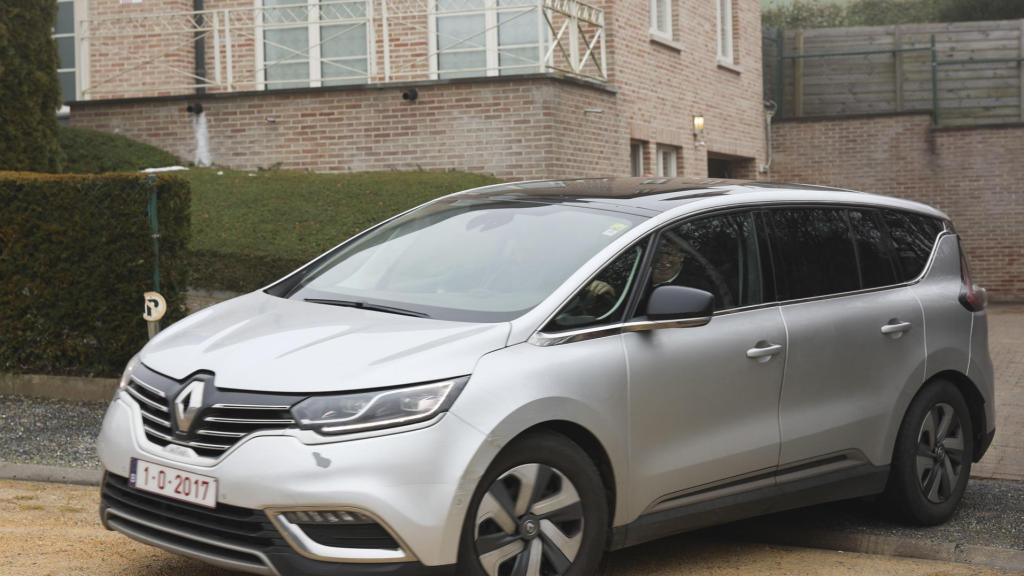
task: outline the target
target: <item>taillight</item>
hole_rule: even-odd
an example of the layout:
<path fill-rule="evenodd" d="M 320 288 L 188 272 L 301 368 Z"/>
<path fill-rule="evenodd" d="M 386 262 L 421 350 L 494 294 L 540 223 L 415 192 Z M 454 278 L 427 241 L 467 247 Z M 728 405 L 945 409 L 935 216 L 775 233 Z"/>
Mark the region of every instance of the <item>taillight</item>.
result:
<path fill-rule="evenodd" d="M 985 308 L 987 301 L 986 291 L 982 288 L 977 287 L 972 281 L 969 266 L 962 245 L 960 245 L 960 262 L 962 286 L 959 299 L 962 305 L 970 311 L 975 312 L 981 311 Z"/>

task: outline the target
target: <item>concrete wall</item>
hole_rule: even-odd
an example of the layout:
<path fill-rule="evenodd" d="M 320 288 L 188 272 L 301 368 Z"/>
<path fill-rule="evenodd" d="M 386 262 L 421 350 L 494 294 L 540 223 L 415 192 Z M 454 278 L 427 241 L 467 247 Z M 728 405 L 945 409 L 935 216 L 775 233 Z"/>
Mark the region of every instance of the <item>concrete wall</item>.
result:
<path fill-rule="evenodd" d="M 950 215 L 966 244 L 976 282 L 986 287 L 994 301 L 1024 301 L 1024 124 L 995 127 L 931 129 L 929 115 L 918 114 L 819 120 L 787 121 L 776 124 L 772 176 L 774 180 L 838 186 L 912 199 L 933 205 Z"/>

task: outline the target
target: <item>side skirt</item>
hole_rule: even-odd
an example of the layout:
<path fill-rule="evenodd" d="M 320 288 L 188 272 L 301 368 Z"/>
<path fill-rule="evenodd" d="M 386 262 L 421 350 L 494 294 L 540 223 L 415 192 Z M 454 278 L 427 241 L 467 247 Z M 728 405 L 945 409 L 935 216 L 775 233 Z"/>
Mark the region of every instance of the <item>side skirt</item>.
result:
<path fill-rule="evenodd" d="M 698 491 L 663 502 L 657 506 L 657 510 L 645 513 L 629 524 L 614 528 L 610 549 L 615 550 L 684 532 L 752 517 L 823 503 L 878 494 L 884 491 L 889 474 L 889 466 L 874 466 L 864 461 L 833 457 L 816 463 L 796 465 L 779 471 L 772 482 L 767 485 L 759 478 L 750 480 L 750 489 L 738 492 L 736 483 Z M 726 495 L 714 496 L 719 491 L 729 491 Z M 675 504 L 666 509 L 666 504 Z"/>

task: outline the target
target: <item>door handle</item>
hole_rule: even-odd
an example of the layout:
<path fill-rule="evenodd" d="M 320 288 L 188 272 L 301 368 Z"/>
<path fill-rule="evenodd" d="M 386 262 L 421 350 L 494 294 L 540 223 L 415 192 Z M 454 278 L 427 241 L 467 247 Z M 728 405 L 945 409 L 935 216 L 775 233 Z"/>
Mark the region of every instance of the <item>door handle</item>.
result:
<path fill-rule="evenodd" d="M 899 338 L 904 333 L 908 331 L 912 328 L 912 322 L 902 322 L 897 319 L 891 320 L 880 328 L 881 334 L 891 336 L 894 338 Z"/>
<path fill-rule="evenodd" d="M 779 344 L 772 344 L 762 341 L 754 345 L 756 346 L 745 351 L 748 358 L 755 359 L 759 362 L 767 362 L 775 355 L 782 351 L 783 346 Z"/>

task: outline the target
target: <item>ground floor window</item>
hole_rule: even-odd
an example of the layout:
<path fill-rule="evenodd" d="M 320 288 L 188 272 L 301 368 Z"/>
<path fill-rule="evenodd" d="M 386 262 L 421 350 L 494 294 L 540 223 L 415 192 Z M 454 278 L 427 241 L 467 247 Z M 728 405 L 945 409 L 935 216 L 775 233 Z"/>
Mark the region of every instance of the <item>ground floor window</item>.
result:
<path fill-rule="evenodd" d="M 311 0 L 305 5 L 292 0 L 262 0 L 264 8 L 261 13 L 260 31 L 262 38 L 261 68 L 263 85 L 269 89 L 311 87 L 366 83 L 369 79 L 369 65 L 371 50 L 369 23 L 371 6 L 369 0 Z"/>
<path fill-rule="evenodd" d="M 546 29 L 536 0 L 434 0 L 434 20 L 431 32 L 431 48 L 434 55 L 433 62 L 439 78 L 450 78 L 518 74 L 538 72 L 544 46 L 541 40 Z"/>
<path fill-rule="evenodd" d="M 679 149 L 673 146 L 658 145 L 656 157 L 656 176 L 661 177 L 674 177 L 678 175 L 677 164 L 677 160 Z"/>
<path fill-rule="evenodd" d="M 631 176 L 638 177 L 644 176 L 644 171 L 645 143 L 641 141 L 631 141 L 630 147 Z"/>
<path fill-rule="evenodd" d="M 75 10 L 74 0 L 57 0 L 57 17 L 53 31 L 53 37 L 57 45 L 58 61 L 58 67 L 57 71 L 63 102 L 71 102 L 77 100 L 76 65 Z"/>

